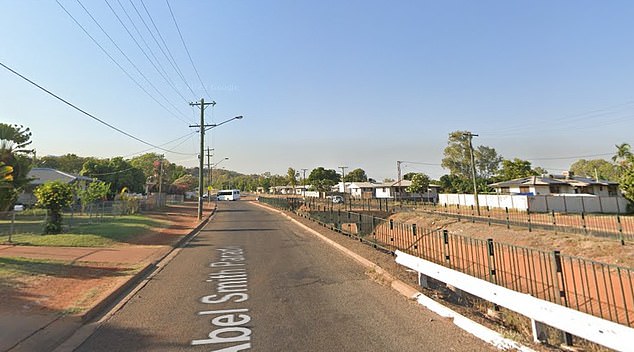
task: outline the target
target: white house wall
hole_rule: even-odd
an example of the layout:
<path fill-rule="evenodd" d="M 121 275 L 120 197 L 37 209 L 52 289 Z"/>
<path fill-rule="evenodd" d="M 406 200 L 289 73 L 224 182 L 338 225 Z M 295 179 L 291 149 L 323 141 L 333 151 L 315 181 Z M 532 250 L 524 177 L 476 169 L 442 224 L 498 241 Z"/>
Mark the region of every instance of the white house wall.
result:
<path fill-rule="evenodd" d="M 551 212 L 549 211 L 576 213 L 622 213 L 626 211 L 628 202 L 624 197 L 605 197 L 582 195 L 539 195 L 535 196 L 517 195 L 479 195 L 478 199 L 481 207 L 518 209 L 525 211 L 529 209 L 534 212 Z M 475 205 L 473 194 L 439 194 L 439 205 L 451 205 L 470 206 Z"/>

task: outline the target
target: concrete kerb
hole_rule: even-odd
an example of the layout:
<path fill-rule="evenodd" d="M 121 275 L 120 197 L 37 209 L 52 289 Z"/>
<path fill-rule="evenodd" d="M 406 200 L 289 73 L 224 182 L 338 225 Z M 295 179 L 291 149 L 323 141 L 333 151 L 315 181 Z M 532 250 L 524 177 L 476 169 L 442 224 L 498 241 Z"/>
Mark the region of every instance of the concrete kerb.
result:
<path fill-rule="evenodd" d="M 432 299 L 408 284 L 392 276 L 379 266 L 354 252 L 335 242 L 291 217 L 283 211 L 278 210 L 257 202 L 252 203 L 273 212 L 277 212 L 291 221 L 355 260 L 365 267 L 375 271 L 379 275 L 389 282 L 392 289 L 398 292 L 409 299 L 414 300 L 421 305 L 442 317 L 450 318 L 456 326 L 470 334 L 500 349 L 504 350 L 513 349 L 524 352 L 535 352 L 534 350 L 517 342 L 510 339 L 506 338 L 499 333 L 480 324 L 462 315 Z"/>
<path fill-rule="evenodd" d="M 162 262 L 171 260 L 174 256 L 176 250 L 183 247 L 197 235 L 200 231 L 210 220 L 215 213 L 217 208 L 214 208 L 209 215 L 205 218 L 191 231 L 176 242 L 169 251 L 164 254 L 158 259 L 148 264 L 135 275 L 118 286 L 102 300 L 86 312 L 80 317 L 84 325 L 80 328 L 71 336 L 59 345 L 54 351 L 72 351 L 82 344 L 100 325 L 105 320 L 104 317 L 99 321 L 88 324 L 97 317 L 104 314 L 104 310 L 111 307 L 115 310 L 120 309 L 133 295 L 129 293 L 134 293 L 144 286 L 143 282 L 156 273 L 157 269 L 164 267 L 166 263 Z M 127 293 L 127 297 L 123 295 Z M 117 305 L 114 304 L 119 301 Z"/>

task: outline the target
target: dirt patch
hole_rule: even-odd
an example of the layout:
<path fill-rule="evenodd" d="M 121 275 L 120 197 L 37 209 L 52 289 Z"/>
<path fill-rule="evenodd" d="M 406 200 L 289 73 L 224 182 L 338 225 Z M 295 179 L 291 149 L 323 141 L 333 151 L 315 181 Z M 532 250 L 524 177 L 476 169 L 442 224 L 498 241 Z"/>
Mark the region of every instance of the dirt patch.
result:
<path fill-rule="evenodd" d="M 112 262 L 104 263 L 69 262 L 60 261 L 40 263 L 34 265 L 15 263 L 16 270 L 0 282 L 0 311 L 21 314 L 19 315 L 57 312 L 71 314 L 81 314 L 99 302 L 115 288 L 127 280 L 138 271 L 143 263 L 136 263 L 132 266 L 118 263 L 117 258 L 112 258 Z M 172 245 L 189 232 L 198 224 L 196 213 L 196 204 L 184 204 L 186 205 L 171 206 L 164 212 L 152 212 L 143 214 L 155 219 L 169 221 L 168 227 L 153 229 L 136 237 L 134 243 L 117 245 L 118 248 L 142 245 Z"/>
<path fill-rule="evenodd" d="M 419 227 L 431 230 L 447 229 L 450 233 L 465 236 L 482 239 L 492 238 L 495 242 L 527 247 L 547 251 L 559 250 L 563 254 L 595 260 L 599 262 L 634 268 L 634 243 L 628 241 L 622 246 L 618 240 L 579 234 L 565 233 L 536 229 L 529 231 L 525 228 L 513 228 L 507 229 L 505 225 L 493 224 L 489 226 L 485 223 L 473 223 L 467 220 L 460 220 L 425 213 L 409 212 L 395 214 L 390 218 L 397 222 L 411 224 L 415 223 Z"/>

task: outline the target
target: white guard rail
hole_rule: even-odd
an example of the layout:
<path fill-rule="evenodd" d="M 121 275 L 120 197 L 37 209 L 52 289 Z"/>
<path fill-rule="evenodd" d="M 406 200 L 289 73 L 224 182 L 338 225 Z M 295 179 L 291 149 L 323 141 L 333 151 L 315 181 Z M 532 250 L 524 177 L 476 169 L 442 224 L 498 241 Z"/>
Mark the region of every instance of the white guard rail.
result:
<path fill-rule="evenodd" d="M 486 300 L 530 318 L 535 322 L 540 322 L 598 344 L 620 351 L 632 351 L 634 342 L 634 329 L 547 301 L 536 298 L 530 295 L 514 291 L 422 259 L 397 250 L 396 255 L 396 262 L 429 277 L 445 283 L 468 293 Z"/>

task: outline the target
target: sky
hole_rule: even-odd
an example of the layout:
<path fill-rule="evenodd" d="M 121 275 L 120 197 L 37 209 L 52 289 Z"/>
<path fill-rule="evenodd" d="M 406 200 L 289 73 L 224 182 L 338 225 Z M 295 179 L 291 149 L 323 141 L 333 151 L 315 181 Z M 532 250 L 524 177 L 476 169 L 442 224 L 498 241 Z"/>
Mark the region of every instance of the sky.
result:
<path fill-rule="evenodd" d="M 214 148 L 213 163 L 228 158 L 219 167 L 247 174 L 285 174 L 288 168 L 364 169 L 370 178 L 397 178 L 396 160 L 404 161 L 403 172 L 423 172 L 435 179 L 449 172 L 440 166 L 449 133 L 460 129 L 477 134 L 473 144 L 493 147 L 502 157 L 526 159 L 552 173 L 561 173 L 578 159 L 610 158 L 619 143 L 634 143 L 634 3 L 630 1 L 355 1 L 334 1 L 52 0 L 0 0 L 0 62 L 98 119 L 134 137 L 127 136 L 70 107 L 0 66 L 0 122 L 29 126 L 37 156 L 73 154 L 106 158 L 156 152 L 179 165 L 196 166 L 199 143 L 197 129 L 188 126 L 200 124 L 200 110 L 188 104 L 203 99 L 217 102 L 205 110 L 205 123 L 217 124 L 239 115 L 245 116 L 212 129 L 205 135 L 205 147 Z M 137 139 L 165 149 L 155 149 Z"/>

